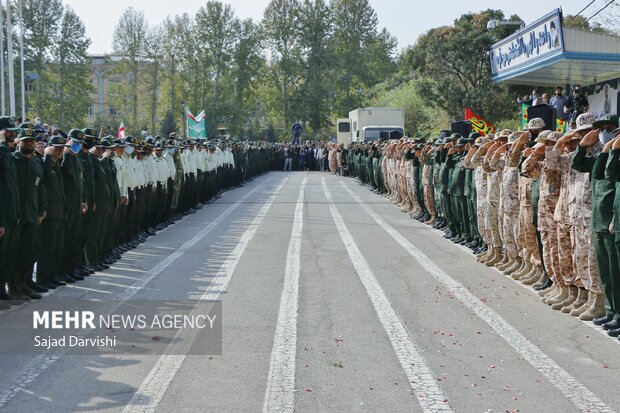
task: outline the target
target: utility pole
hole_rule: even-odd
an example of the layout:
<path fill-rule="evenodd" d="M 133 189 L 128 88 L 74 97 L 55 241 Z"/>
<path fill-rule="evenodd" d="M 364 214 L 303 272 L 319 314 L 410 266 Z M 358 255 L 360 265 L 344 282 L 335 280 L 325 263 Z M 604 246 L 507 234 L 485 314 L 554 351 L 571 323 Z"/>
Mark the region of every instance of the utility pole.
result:
<path fill-rule="evenodd" d="M 11 13 L 10 7 L 11 3 L 11 0 L 7 0 L 7 17 L 6 21 L 7 39 L 8 66 L 9 88 L 9 96 L 10 116 L 16 116 L 15 97 L 14 72 L 14 66 L 13 45 L 12 36 Z"/>
<path fill-rule="evenodd" d="M 6 116 L 5 87 L 5 82 L 4 59 L 4 45 L 3 26 L 4 26 L 2 14 L 3 6 L 2 0 L 0 0 L 0 90 L 1 112 L 2 116 Z"/>

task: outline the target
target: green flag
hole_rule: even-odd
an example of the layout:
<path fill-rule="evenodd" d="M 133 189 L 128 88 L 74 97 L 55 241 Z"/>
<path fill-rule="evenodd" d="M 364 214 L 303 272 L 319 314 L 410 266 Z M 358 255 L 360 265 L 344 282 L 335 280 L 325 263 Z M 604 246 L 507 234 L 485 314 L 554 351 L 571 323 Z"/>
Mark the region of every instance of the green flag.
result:
<path fill-rule="evenodd" d="M 196 116 L 192 115 L 192 113 L 188 111 L 187 114 L 188 138 L 207 138 L 206 128 L 205 113 L 204 109 L 201 113 Z"/>

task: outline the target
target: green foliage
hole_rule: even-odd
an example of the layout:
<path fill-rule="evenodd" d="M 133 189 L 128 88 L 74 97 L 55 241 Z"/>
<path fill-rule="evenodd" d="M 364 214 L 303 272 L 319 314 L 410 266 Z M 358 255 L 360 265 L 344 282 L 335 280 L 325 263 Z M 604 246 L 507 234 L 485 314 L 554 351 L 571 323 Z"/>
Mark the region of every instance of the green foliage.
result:
<path fill-rule="evenodd" d="M 177 132 L 177 127 L 175 118 L 171 111 L 167 111 L 164 117 L 161 122 L 160 130 L 160 134 L 162 138 L 166 138 L 173 132 Z"/>

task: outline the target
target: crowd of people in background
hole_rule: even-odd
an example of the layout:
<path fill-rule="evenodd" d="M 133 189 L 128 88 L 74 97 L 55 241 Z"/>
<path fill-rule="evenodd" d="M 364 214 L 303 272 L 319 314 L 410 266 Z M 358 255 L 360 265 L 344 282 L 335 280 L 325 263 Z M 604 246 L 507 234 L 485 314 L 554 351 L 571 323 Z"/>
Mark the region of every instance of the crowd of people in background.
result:
<path fill-rule="evenodd" d="M 554 107 L 557 119 L 563 120 L 569 122 L 569 128 L 575 128 L 575 123 L 578 116 L 583 113 L 588 112 L 589 108 L 589 103 L 584 90 L 580 85 L 574 85 L 570 95 L 565 95 L 563 87 L 559 86 L 555 88 L 553 96 L 550 96 L 549 93 L 541 93 L 539 89 L 534 89 L 530 94 L 516 99 L 516 104 L 524 104 L 531 106 L 548 105 Z M 606 107 L 603 113 L 607 114 L 611 111 L 611 107 Z"/>
<path fill-rule="evenodd" d="M 473 132 L 468 137 L 446 131 L 430 142 L 407 138 L 397 141 L 355 143 L 349 146 L 346 166 L 350 174 L 377 193 L 383 194 L 416 219 L 442 231 L 447 239 L 471 249 L 481 263 L 496 268 L 508 276 L 537 290 L 543 302 L 557 310 L 601 326 L 612 338 L 620 335 L 620 190 L 616 190 L 620 177 L 620 132 L 617 115 L 609 114 L 598 118 L 586 111 L 577 117 L 572 128 L 565 133 L 550 130 L 540 118 L 531 119 L 523 132 L 504 130 L 486 137 Z"/>

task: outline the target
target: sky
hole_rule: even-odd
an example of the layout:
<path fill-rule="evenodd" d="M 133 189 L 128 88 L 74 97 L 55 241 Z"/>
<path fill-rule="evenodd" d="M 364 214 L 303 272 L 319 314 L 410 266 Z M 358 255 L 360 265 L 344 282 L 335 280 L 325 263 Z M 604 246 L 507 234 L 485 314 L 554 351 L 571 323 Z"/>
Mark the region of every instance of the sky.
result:
<path fill-rule="evenodd" d="M 516 13 L 528 24 L 558 7 L 562 8 L 564 14 L 577 14 L 589 1 L 583 0 L 520 0 L 516 1 L 496 0 L 477 0 L 471 1 L 455 0 L 369 0 L 378 15 L 380 28 L 386 27 L 389 32 L 398 39 L 400 50 L 414 43 L 419 36 L 431 28 L 452 24 L 455 19 L 467 12 L 475 12 L 489 8 L 502 9 L 507 17 Z M 71 6 L 85 24 L 87 33 L 92 42 L 88 53 L 95 54 L 111 53 L 112 49 L 112 34 L 117 21 L 127 7 L 143 11 L 150 24 L 157 24 L 167 17 L 186 12 L 192 16 L 208 1 L 204 0 L 109 0 L 102 1 L 81 0 L 64 0 L 65 4 Z M 259 21 L 269 0 L 220 0 L 231 5 L 237 16 L 243 19 L 250 18 Z M 582 15 L 589 17 L 606 4 L 607 0 L 596 0 Z"/>

